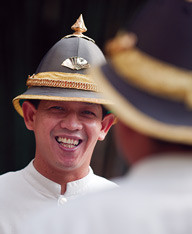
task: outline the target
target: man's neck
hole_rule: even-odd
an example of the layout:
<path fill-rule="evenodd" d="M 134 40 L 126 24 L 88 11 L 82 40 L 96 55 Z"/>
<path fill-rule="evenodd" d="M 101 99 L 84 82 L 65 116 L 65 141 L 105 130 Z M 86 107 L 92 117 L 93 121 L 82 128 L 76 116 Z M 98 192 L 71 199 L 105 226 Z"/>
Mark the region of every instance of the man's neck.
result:
<path fill-rule="evenodd" d="M 67 183 L 81 179 L 88 175 L 89 171 L 89 165 L 88 165 L 85 167 L 74 169 L 69 170 L 55 169 L 48 166 L 44 163 L 40 163 L 39 164 L 38 159 L 35 159 L 33 163 L 34 166 L 37 171 L 42 175 L 48 179 L 55 182 L 56 183 L 61 185 L 61 194 L 64 194 L 66 191 L 67 187 Z"/>

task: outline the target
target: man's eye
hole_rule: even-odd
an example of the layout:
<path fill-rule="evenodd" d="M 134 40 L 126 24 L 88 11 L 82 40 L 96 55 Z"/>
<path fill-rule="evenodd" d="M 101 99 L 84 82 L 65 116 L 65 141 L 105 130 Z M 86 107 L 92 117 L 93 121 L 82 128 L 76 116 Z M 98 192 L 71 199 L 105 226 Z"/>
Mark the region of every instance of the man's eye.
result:
<path fill-rule="evenodd" d="M 58 110 L 64 110 L 62 107 L 58 106 L 53 106 L 49 109 Z"/>
<path fill-rule="evenodd" d="M 87 111 L 83 111 L 83 114 L 96 116 L 94 112 L 86 110 Z"/>

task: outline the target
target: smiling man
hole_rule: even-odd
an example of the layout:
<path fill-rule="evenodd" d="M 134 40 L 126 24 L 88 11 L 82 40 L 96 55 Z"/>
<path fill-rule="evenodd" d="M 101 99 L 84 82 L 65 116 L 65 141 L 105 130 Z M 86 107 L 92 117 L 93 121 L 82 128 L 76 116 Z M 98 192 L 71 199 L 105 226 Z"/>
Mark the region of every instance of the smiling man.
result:
<path fill-rule="evenodd" d="M 112 114 L 108 114 L 103 119 L 103 109 L 100 104 L 71 101 L 51 101 L 41 100 L 37 109 L 30 101 L 25 101 L 22 106 L 25 123 L 28 129 L 34 131 L 36 139 L 36 152 L 33 164 L 37 171 L 47 178 L 61 185 L 61 194 L 65 194 L 67 183 L 70 181 L 75 181 L 87 176 L 90 170 L 89 166 L 94 148 L 98 140 L 103 140 L 110 127 L 113 122 L 114 118 Z M 99 177 L 98 186 L 96 181 L 91 185 L 90 189 L 99 186 L 107 185 L 108 184 L 113 184 L 102 178 L 102 184 Z"/>
<path fill-rule="evenodd" d="M 1 189 L 0 200 L 0 233 L 15 233 L 16 227 L 22 225 L 23 217 L 36 212 L 51 203 L 62 205 L 71 200 L 94 191 L 118 187 L 115 183 L 94 174 L 90 166 L 91 157 L 95 146 L 98 140 L 103 141 L 108 131 L 114 122 L 114 115 L 106 111 L 102 104 L 110 104 L 109 100 L 103 98 L 100 91 L 94 82 L 92 77 L 86 74 L 90 67 L 105 63 L 104 55 L 94 42 L 93 40 L 83 35 L 86 29 L 81 15 L 80 17 L 72 27 L 74 33 L 63 38 L 54 45 L 47 53 L 41 62 L 35 74 L 28 77 L 27 82 L 28 89 L 22 94 L 13 99 L 13 104 L 18 113 L 24 118 L 25 124 L 28 129 L 34 132 L 36 145 L 35 157 L 26 168 L 19 171 L 6 173 L 0 177 L 0 185 Z"/>
<path fill-rule="evenodd" d="M 54 233 L 59 234 L 165 234 L 192 234 L 191 220 L 192 214 L 192 88 L 192 29 L 192 1 L 176 0 L 157 1 L 151 0 L 146 2 L 132 19 L 127 29 L 128 33 L 124 35 L 120 34 L 106 45 L 111 55 L 108 63 L 94 70 L 97 78 L 105 89 L 105 94 L 114 101 L 113 112 L 117 114 L 119 120 L 115 128 L 115 134 L 117 146 L 127 162 L 131 166 L 128 174 L 121 178 L 118 182 L 121 185 L 119 189 L 107 191 L 78 199 L 70 206 L 66 204 L 65 209 L 56 207 L 48 214 L 47 209 L 27 224 L 25 231 L 18 234 L 50 234 Z"/>

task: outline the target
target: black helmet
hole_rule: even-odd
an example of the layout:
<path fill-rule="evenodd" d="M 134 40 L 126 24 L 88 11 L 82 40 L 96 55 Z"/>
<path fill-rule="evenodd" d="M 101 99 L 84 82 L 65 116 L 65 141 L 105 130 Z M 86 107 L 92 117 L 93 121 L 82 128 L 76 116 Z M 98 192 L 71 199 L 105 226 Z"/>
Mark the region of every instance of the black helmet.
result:
<path fill-rule="evenodd" d="M 28 77 L 27 82 L 28 87 L 27 91 L 13 99 L 13 104 L 18 113 L 23 116 L 21 105 L 19 101 L 23 99 L 54 100 L 59 101 L 79 101 L 103 104 L 111 103 L 107 99 L 102 97 L 97 85 L 88 73 L 90 67 L 104 64 L 106 63 L 104 55 L 92 39 L 82 34 L 83 32 L 87 31 L 81 14 L 76 23 L 71 28 L 75 31 L 73 34 L 66 36 L 59 41 L 47 52 L 37 69 L 36 73 Z"/>

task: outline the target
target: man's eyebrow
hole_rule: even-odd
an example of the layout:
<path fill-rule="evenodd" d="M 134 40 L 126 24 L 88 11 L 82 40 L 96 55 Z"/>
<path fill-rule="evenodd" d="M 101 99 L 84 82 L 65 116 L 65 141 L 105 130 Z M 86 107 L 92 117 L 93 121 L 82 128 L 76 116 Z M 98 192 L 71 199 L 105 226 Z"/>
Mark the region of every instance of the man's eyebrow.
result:
<path fill-rule="evenodd" d="M 98 106 L 100 104 L 94 103 L 85 102 L 86 105 Z"/>

